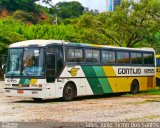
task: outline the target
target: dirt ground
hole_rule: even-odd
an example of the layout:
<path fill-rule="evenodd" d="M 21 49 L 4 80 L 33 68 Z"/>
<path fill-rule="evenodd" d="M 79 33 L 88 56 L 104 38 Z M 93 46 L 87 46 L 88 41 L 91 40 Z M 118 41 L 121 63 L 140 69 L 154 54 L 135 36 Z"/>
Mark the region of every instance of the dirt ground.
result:
<path fill-rule="evenodd" d="M 38 103 L 29 98 L 9 97 L 4 96 L 3 84 L 1 81 L 0 86 L 0 122 L 7 122 L 5 121 L 12 122 L 44 122 L 48 121 L 51 122 L 120 122 L 124 122 L 128 121 L 135 122 L 146 121 L 160 122 L 160 95 L 144 95 L 138 94 L 133 96 L 127 95 L 112 95 L 99 96 L 97 97 L 93 96 L 77 98 L 71 102 L 62 102 L 60 99 L 48 100 L 41 103 Z"/>

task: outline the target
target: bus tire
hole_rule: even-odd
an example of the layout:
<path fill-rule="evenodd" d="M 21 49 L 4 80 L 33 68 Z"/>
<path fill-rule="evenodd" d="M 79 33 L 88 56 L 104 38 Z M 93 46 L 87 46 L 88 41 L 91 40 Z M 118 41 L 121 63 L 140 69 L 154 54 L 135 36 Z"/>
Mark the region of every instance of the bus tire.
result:
<path fill-rule="evenodd" d="M 31 98 L 35 101 L 38 102 L 42 102 L 42 98 Z"/>
<path fill-rule="evenodd" d="M 137 80 L 135 79 L 134 79 L 131 84 L 131 89 L 130 90 L 131 94 L 137 94 L 139 91 L 139 84 Z"/>
<path fill-rule="evenodd" d="M 71 82 L 70 82 L 66 84 L 63 90 L 63 100 L 66 101 L 71 101 L 77 94 L 75 93 L 77 93 L 75 84 Z"/>

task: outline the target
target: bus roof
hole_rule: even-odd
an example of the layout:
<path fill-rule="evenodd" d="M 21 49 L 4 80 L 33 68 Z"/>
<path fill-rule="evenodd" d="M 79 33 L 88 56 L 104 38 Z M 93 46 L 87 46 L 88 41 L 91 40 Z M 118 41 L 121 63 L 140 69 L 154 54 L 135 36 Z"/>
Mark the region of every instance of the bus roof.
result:
<path fill-rule="evenodd" d="M 40 46 L 38 47 L 42 46 L 46 46 L 50 44 L 61 44 L 65 41 L 61 40 L 26 40 L 24 41 L 23 41 L 11 44 L 9 47 L 10 48 L 23 47 L 36 46 Z"/>
<path fill-rule="evenodd" d="M 121 47 L 115 46 L 103 45 L 91 44 L 79 43 L 75 43 L 67 42 L 63 40 L 25 40 L 27 41 L 23 41 L 11 44 L 10 46 L 9 44 L 9 48 L 24 47 L 34 46 L 41 47 L 53 44 L 58 44 L 62 45 L 62 44 L 70 46 L 81 47 L 94 47 L 101 48 L 116 49 L 127 50 L 131 50 L 146 51 L 152 51 L 153 53 L 154 49 L 152 48 L 131 48 Z"/>

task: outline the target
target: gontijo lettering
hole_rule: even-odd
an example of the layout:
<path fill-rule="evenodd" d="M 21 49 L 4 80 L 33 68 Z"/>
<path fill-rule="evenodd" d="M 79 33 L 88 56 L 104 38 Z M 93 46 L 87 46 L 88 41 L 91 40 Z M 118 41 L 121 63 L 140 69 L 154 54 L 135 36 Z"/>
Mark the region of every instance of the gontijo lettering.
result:
<path fill-rule="evenodd" d="M 118 74 L 141 74 L 141 69 L 139 68 L 134 69 L 136 68 L 119 68 L 118 70 Z"/>
<path fill-rule="evenodd" d="M 142 74 L 143 72 L 142 73 L 143 69 L 139 68 L 118 68 L 118 74 L 131 74 L 129 75 L 136 74 Z M 155 69 L 144 69 L 144 73 L 147 74 L 151 74 L 155 73 Z"/>

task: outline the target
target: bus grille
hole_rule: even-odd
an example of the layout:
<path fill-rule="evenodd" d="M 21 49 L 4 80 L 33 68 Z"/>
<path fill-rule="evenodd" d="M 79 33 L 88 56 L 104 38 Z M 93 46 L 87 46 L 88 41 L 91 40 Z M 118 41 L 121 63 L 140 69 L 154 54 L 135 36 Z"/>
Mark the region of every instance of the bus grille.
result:
<path fill-rule="evenodd" d="M 13 87 L 29 87 L 29 85 L 19 84 L 12 84 Z"/>

